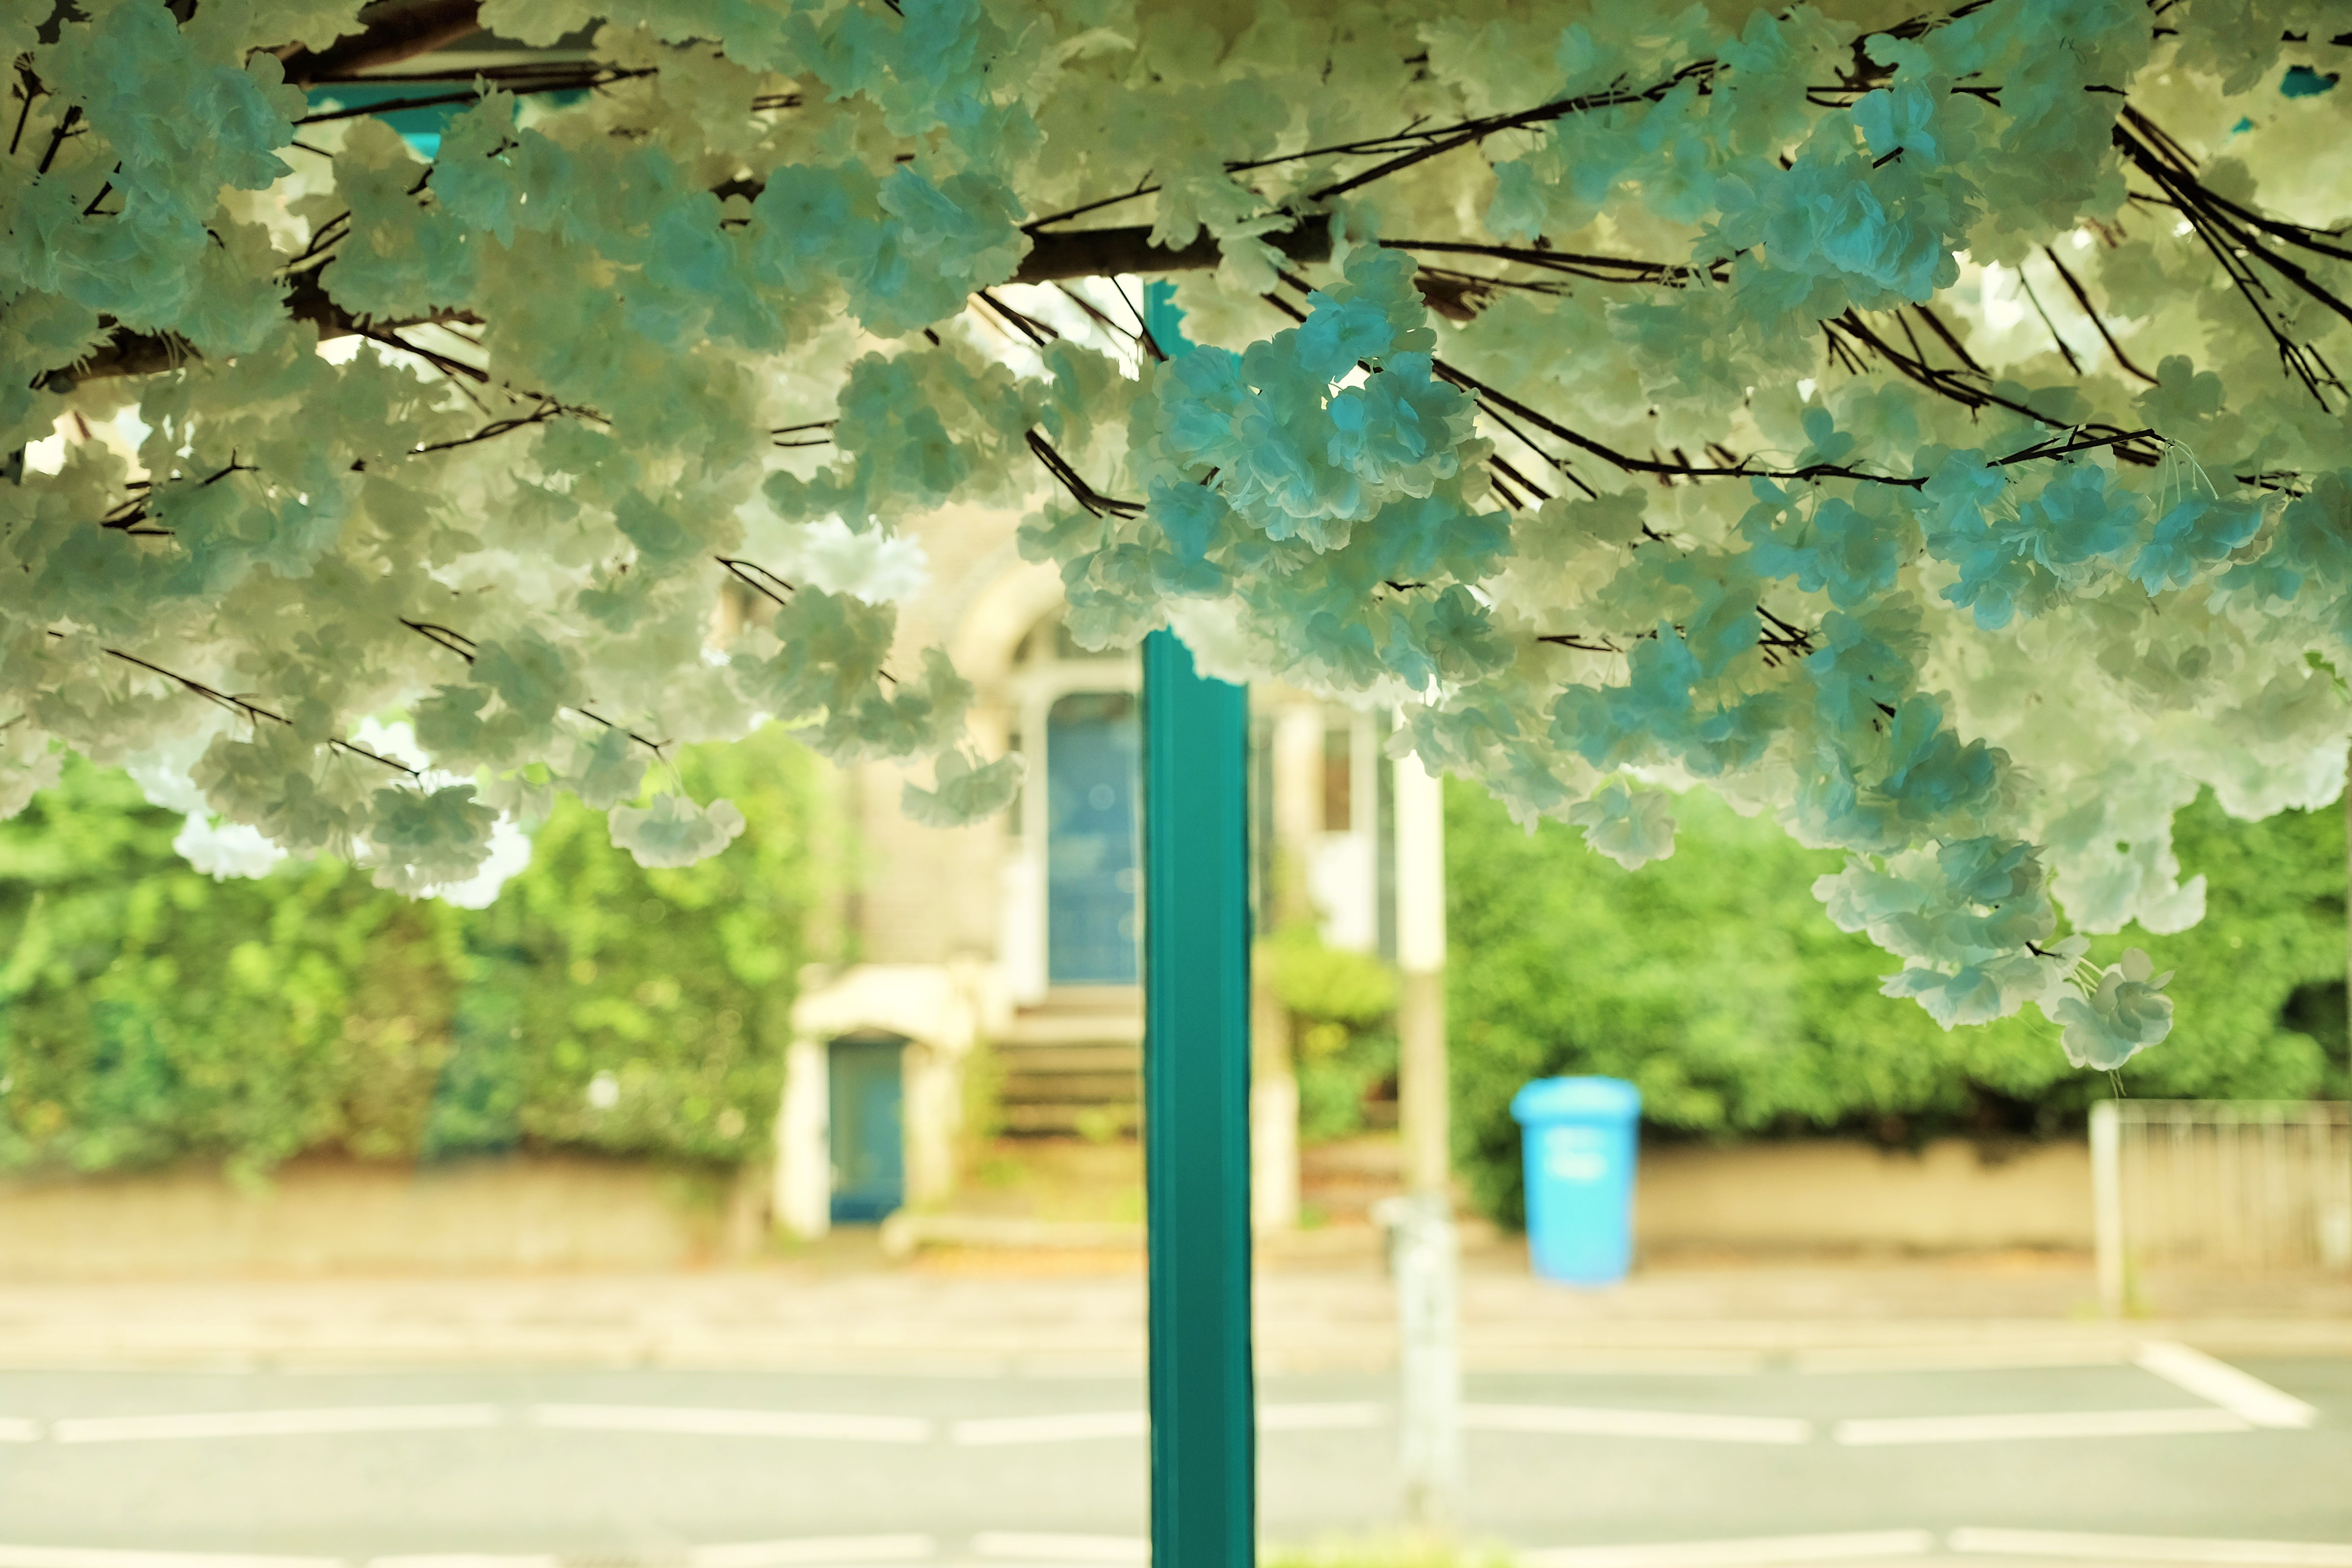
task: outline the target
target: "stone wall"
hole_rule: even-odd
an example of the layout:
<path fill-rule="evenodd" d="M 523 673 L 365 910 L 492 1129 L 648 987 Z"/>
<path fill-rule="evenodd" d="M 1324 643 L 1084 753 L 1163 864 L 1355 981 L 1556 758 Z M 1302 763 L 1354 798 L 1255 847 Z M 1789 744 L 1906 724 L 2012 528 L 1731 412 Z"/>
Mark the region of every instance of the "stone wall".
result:
<path fill-rule="evenodd" d="M 521 1157 L 418 1170 L 326 1161 L 299 1162 L 249 1192 L 208 1171 L 100 1179 L 0 1183 L 0 1280 L 664 1270 L 751 1260 L 765 1248 L 768 1173 L 754 1170 L 731 1183 L 622 1162 Z M 2092 1240 L 2087 1150 L 2079 1142 L 2034 1146 L 1990 1162 L 1966 1142 L 1939 1142 L 1915 1154 L 1833 1140 L 1723 1147 L 1652 1145 L 1643 1151 L 1637 1200 L 1637 1232 L 1644 1258 L 1669 1262 L 1676 1253 L 1720 1249 L 1759 1255 L 1845 1251 L 1974 1252 L 2024 1248 L 2087 1250 Z"/>
<path fill-rule="evenodd" d="M 554 1158 L 468 1161 L 424 1169 L 331 1161 L 298 1161 L 257 1187 L 240 1188 L 213 1171 L 0 1184 L 0 1281 L 205 1277 L 666 1269 L 745 1258 L 763 1245 L 764 1175 L 731 1181 L 627 1163 Z"/>
<path fill-rule="evenodd" d="M 1860 1249 L 1941 1252 L 2048 1248 L 2088 1251 L 2094 1241 L 2088 1145 L 2077 1140 L 2021 1146 L 1993 1158 L 1962 1139 L 1937 1141 L 1915 1152 L 1840 1139 L 1720 1146 L 1647 1144 L 1641 1152 L 1636 1201 L 1638 1243 L 1647 1252 L 1717 1247 L 1746 1251 Z"/>

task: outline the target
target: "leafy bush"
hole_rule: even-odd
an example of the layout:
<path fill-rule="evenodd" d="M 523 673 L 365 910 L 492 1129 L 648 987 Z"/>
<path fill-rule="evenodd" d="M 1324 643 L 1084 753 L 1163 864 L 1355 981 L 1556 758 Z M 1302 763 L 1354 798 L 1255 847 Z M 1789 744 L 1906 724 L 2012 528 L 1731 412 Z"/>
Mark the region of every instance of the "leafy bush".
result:
<path fill-rule="evenodd" d="M 1327 1142 L 1363 1130 L 1368 1101 L 1394 1081 L 1399 1049 L 1393 1027 L 1399 984 L 1391 967 L 1373 955 L 1326 946 L 1314 922 L 1299 921 L 1282 926 L 1258 946 L 1255 957 L 1277 1001 L 1290 1014 L 1294 1064 L 1299 1093 L 1299 1133 L 1308 1142 Z"/>
<path fill-rule="evenodd" d="M 2091 1100 L 2117 1091 L 2149 1097 L 2294 1098 L 2343 1089 L 2345 930 L 2346 860 L 2342 816 L 2334 810 L 2232 823 L 2206 798 L 2179 816 L 2176 838 L 2183 866 L 2210 879 L 2206 921 L 2174 937 L 2127 931 L 2095 941 L 2093 958 L 2110 963 L 2124 946 L 2146 946 L 2159 969 L 2175 967 L 2179 1020 L 2171 1039 L 2133 1061 L 2116 1083 L 2068 1067 L 2051 1026 L 2021 1018 L 1944 1033 L 1914 1005 L 1877 994 L 1889 961 L 1865 940 L 1832 928 L 1808 889 L 1842 858 L 1800 847 L 1767 818 L 1743 819 L 1704 791 L 1681 798 L 1679 847 L 1671 859 L 1630 873 L 1585 848 L 1576 833 L 1549 824 L 1528 837 L 1478 790 L 1454 786 L 1447 793 L 1452 1067 L 1458 1160 L 1483 1207 L 1508 1221 L 1520 1215 L 1519 1135 L 1507 1107 L 1527 1079 L 1560 1073 L 1607 1073 L 1640 1086 L 1647 1125 L 1668 1136 L 1853 1131 L 1900 1142 L 1940 1133 L 2048 1136 L 2076 1127 Z"/>
<path fill-rule="evenodd" d="M 750 821 L 742 840 L 719 858 L 682 870 L 645 870 L 608 842 L 604 817 L 564 796 L 535 835 L 533 861 L 487 910 L 469 911 L 375 889 L 365 873 L 329 860 L 286 864 L 263 879 L 214 882 L 171 849 L 181 818 L 150 806 L 124 775 L 70 761 L 63 779 L 0 831 L 0 1168 L 107 1171 L 213 1158 L 254 1173 L 306 1152 L 404 1160 L 529 1145 L 731 1163 L 764 1149 L 812 891 L 810 763 L 799 746 L 772 728 L 735 746 L 688 751 L 678 765 L 695 794 L 729 795 Z"/>

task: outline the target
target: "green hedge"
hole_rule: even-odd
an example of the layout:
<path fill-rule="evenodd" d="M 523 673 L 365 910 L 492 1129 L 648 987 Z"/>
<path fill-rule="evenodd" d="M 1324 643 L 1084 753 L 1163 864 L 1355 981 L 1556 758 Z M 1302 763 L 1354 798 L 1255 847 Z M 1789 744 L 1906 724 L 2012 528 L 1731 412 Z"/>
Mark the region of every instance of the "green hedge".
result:
<path fill-rule="evenodd" d="M 100 1172 L 213 1159 L 254 1174 L 306 1152 L 403 1161 L 523 1146 L 585 1150 L 727 1165 L 763 1150 L 780 1084 L 783 1036 L 813 898 L 811 763 L 802 748 L 771 730 L 736 746 L 687 752 L 679 767 L 697 797 L 726 794 L 747 816 L 746 835 L 719 858 L 688 869 L 646 871 L 609 844 L 603 818 L 565 797 L 536 833 L 531 866 L 476 912 L 376 890 L 366 874 L 329 860 L 287 864 L 262 879 L 216 881 L 189 867 L 170 847 L 183 819 L 151 807 L 123 774 L 76 763 L 0 836 L 0 1169 Z"/>
<path fill-rule="evenodd" d="M 1447 793 L 1451 1039 L 1458 1161 L 1483 1207 L 1509 1222 L 1521 1214 L 1519 1145 L 1507 1101 L 1528 1079 L 1568 1072 L 1622 1076 L 1642 1088 L 1647 1126 L 1661 1135 L 1720 1137 L 1844 1131 L 1904 1143 L 1943 1133 L 2048 1137 L 2077 1126 L 2090 1100 L 2116 1091 L 2106 1078 L 2070 1068 L 2052 1027 L 2037 1017 L 1945 1033 L 1913 1004 L 1876 994 L 1895 962 L 1863 939 L 1835 930 L 1808 889 L 1840 857 L 1800 847 L 1767 818 L 1742 819 L 1703 791 L 1682 797 L 1673 858 L 1630 873 L 1586 849 L 1578 833 L 1549 823 L 1528 837 L 1479 791 L 1454 785 Z M 2122 1092 L 2147 1097 L 2294 1098 L 2343 1091 L 2346 860 L 2343 816 L 2334 808 L 2249 825 L 2229 821 L 2207 799 L 2181 815 L 2176 838 L 2185 868 L 2209 876 L 2208 917 L 2196 929 L 2168 938 L 2134 931 L 2094 941 L 2095 959 L 2137 943 L 2178 974 L 2176 1032 L 2119 1076 Z"/>

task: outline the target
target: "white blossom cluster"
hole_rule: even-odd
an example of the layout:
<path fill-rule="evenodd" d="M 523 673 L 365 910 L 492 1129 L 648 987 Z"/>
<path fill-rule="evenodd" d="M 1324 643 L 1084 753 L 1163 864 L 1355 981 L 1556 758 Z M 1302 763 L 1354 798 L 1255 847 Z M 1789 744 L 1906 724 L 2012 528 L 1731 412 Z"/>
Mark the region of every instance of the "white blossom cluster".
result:
<path fill-rule="evenodd" d="M 1664 787 L 1698 780 L 1850 858 L 1819 890 L 1832 917 L 1904 961 L 1887 986 L 1956 1025 L 2041 1006 L 2077 1062 L 2110 1068 L 2166 1033 L 2171 1010 L 2143 958 L 2094 970 L 2083 933 L 2191 924 L 2203 900 L 2171 853 L 2169 816 L 2206 786 L 2242 816 L 2324 802 L 2344 786 L 2352 606 L 2352 91 L 2334 91 L 2326 7 L 2250 0 L 1921 0 L 1924 6 L 1397 0 L 646 0 L 611 17 L 586 0 L 482 0 L 479 25 L 525 47 L 593 33 L 565 94 L 527 72 L 439 85 L 466 98 L 429 160 L 380 120 L 336 109 L 336 40 L 369 37 L 356 0 L 92 0 L 0 14 L 13 136 L 0 174 L 0 812 L 53 780 L 60 747 L 142 768 L 158 800 L 190 812 L 190 855 L 233 870 L 286 853 L 348 856 L 407 892 L 475 886 L 499 835 L 568 789 L 652 866 L 719 852 L 742 819 L 677 792 L 667 748 L 783 721 L 832 758 L 936 759 L 908 811 L 950 825 L 1004 805 L 1020 764 L 968 749 L 969 686 L 941 652 L 897 646 L 908 523 L 950 508 L 1023 507 L 1022 549 L 1061 567 L 1074 634 L 1100 647 L 1175 624 L 1209 665 L 1408 710 L 1400 742 L 1631 866 L 1672 850 Z M 1163 359 L 1131 277 L 1176 277 L 1192 351 Z"/>

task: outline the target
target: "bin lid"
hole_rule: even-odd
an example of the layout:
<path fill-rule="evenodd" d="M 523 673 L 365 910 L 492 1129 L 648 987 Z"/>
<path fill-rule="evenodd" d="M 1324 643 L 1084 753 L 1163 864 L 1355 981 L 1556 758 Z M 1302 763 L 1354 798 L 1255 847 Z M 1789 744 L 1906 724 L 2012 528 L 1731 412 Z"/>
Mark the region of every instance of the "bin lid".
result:
<path fill-rule="evenodd" d="M 1513 1117 L 1522 1124 L 1575 1121 L 1632 1121 L 1640 1115 L 1641 1097 L 1637 1087 L 1626 1080 L 1607 1077 L 1585 1076 L 1542 1079 L 1527 1084 L 1515 1095 L 1510 1107 Z"/>

